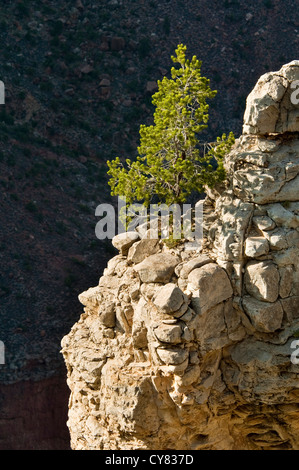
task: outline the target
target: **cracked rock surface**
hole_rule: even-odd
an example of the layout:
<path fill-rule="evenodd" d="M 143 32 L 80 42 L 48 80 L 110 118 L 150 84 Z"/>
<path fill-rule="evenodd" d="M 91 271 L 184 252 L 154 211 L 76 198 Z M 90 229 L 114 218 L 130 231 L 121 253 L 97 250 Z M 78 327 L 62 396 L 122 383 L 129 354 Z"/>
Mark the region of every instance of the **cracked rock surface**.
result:
<path fill-rule="evenodd" d="M 299 79 L 299 61 L 294 61 L 278 71 L 262 76 L 248 98 L 244 121 L 243 133 L 226 159 L 227 181 L 223 187 L 208 192 L 204 203 L 204 240 L 201 248 L 191 252 L 183 243 L 170 250 L 162 241 L 147 244 L 141 236 L 119 237 L 114 242 L 121 252 L 110 261 L 97 286 L 91 288 L 78 296 L 85 309 L 80 318 L 62 342 L 62 353 L 67 367 L 70 396 L 68 426 L 70 431 L 72 448 L 77 450 L 110 449 L 248 450 L 299 449 L 299 366 L 291 362 L 291 344 L 299 328 L 299 106 L 291 102 L 292 82 Z"/>

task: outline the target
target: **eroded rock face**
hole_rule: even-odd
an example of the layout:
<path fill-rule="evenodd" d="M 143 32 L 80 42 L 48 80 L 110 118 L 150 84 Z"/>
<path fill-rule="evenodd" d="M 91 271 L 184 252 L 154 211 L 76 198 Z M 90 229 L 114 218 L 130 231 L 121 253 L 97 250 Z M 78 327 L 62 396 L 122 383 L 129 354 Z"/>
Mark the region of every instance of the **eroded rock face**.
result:
<path fill-rule="evenodd" d="M 73 449 L 213 449 L 299 449 L 299 366 L 291 362 L 291 344 L 299 325 L 299 144 L 298 105 L 291 103 L 292 81 L 299 79 L 299 62 L 292 62 L 277 72 L 263 76 L 248 98 L 244 121 L 244 132 L 225 161 L 228 179 L 226 186 L 209 192 L 204 204 L 204 230 L 205 242 L 199 251 L 185 250 L 184 244 L 170 250 L 161 242 L 141 242 L 139 236 L 130 235 L 130 240 L 115 239 L 121 253 L 110 260 L 98 285 L 78 296 L 85 307 L 82 316 L 62 342 L 62 350 L 68 371 L 68 384 L 71 390 L 68 425 Z"/>
<path fill-rule="evenodd" d="M 299 79 L 299 61 L 296 60 L 282 67 L 280 71 L 267 73 L 260 77 L 254 89 L 247 98 L 247 105 L 244 118 L 243 134 L 262 134 L 294 132 L 299 132 L 299 110 L 292 102 L 291 96 L 294 91 L 292 83 Z"/>

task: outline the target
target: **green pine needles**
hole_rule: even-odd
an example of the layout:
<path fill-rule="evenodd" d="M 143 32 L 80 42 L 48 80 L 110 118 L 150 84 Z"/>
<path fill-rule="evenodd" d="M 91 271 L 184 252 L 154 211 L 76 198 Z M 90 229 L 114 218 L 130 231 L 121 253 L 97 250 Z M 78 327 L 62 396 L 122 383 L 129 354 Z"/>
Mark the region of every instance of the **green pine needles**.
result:
<path fill-rule="evenodd" d="M 205 185 L 211 187 L 225 179 L 225 171 L 223 165 L 223 157 L 229 151 L 235 140 L 233 133 L 218 138 L 216 143 L 201 145 L 197 137 L 207 126 L 209 117 L 208 112 L 209 106 L 205 100 L 212 99 L 218 91 L 211 90 L 208 79 L 201 76 L 201 62 L 194 55 L 190 61 L 186 57 L 186 46 L 180 43 L 175 51 L 176 55 L 171 57 L 175 65 L 171 69 L 171 78 L 164 77 L 162 81 L 158 81 L 158 90 L 151 99 L 155 107 L 154 118 L 154 124 L 149 126 L 140 125 L 140 142 L 137 159 L 133 161 L 127 158 L 125 167 L 119 157 L 112 161 L 107 162 L 109 168 L 108 173 L 110 177 L 109 183 L 112 195 L 125 196 L 128 205 L 141 201 L 147 208 L 155 195 L 162 202 L 170 205 L 174 203 L 183 204 L 194 190 L 204 192 Z"/>

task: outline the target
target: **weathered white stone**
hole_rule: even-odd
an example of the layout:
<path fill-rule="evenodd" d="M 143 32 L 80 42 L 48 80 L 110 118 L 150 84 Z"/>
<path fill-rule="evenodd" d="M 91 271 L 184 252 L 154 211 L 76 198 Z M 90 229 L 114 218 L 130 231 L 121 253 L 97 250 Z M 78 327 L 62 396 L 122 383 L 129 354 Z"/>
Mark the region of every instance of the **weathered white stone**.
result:
<path fill-rule="evenodd" d="M 294 214 L 290 211 L 284 208 L 281 204 L 277 203 L 278 204 L 273 204 L 268 207 L 267 211 L 270 218 L 274 220 L 274 221 L 277 225 L 292 228 L 297 228 L 299 225 L 299 216 L 298 216 Z"/>
<path fill-rule="evenodd" d="M 99 316 L 101 323 L 105 326 L 109 328 L 111 328 L 115 327 L 116 321 L 115 306 L 116 305 L 112 302 L 99 308 Z"/>
<path fill-rule="evenodd" d="M 153 300 L 153 302 L 156 306 L 160 310 L 165 313 L 171 313 L 179 310 L 182 305 L 186 300 L 186 297 L 179 287 L 174 284 L 170 283 L 164 286 L 159 288 Z"/>
<path fill-rule="evenodd" d="M 227 305 L 223 302 L 221 302 L 211 308 L 200 317 L 199 318 L 196 324 L 195 335 L 200 344 L 202 353 L 206 353 L 210 351 L 220 349 L 225 346 L 231 343 L 231 340 L 229 338 L 227 326 L 225 320 L 225 310 L 232 310 L 232 303 Z"/>
<path fill-rule="evenodd" d="M 272 197 L 271 199 L 273 200 L 280 201 L 297 201 L 298 198 L 297 193 L 298 195 L 299 185 L 299 176 L 296 176 L 295 178 L 290 181 L 288 181 L 284 184 L 283 184 L 276 197 Z"/>
<path fill-rule="evenodd" d="M 244 117 L 245 122 L 243 128 L 243 133 L 258 133 L 263 134 L 270 133 L 274 133 L 276 125 L 279 115 L 279 106 L 270 96 L 266 94 L 261 98 L 262 89 L 257 97 L 256 90 L 255 89 L 249 97 L 248 95 L 246 109 Z"/>
<path fill-rule="evenodd" d="M 185 313 L 181 316 L 179 317 L 181 321 L 183 321 L 187 323 L 193 318 L 194 313 L 191 308 L 188 307 L 188 308 Z"/>
<path fill-rule="evenodd" d="M 245 254 L 247 257 L 256 258 L 260 256 L 265 255 L 269 252 L 269 244 L 266 238 L 262 237 L 248 237 L 245 242 Z"/>
<path fill-rule="evenodd" d="M 299 260 L 299 252 L 298 248 L 293 247 L 295 248 L 290 248 L 283 251 L 275 252 L 273 252 L 273 259 L 278 266 L 281 267 L 287 266 L 289 265 L 298 266 Z"/>
<path fill-rule="evenodd" d="M 167 349 L 157 348 L 157 353 L 160 359 L 166 364 L 170 364 L 175 365 L 183 363 L 189 357 L 189 353 L 187 349 L 177 349 L 173 348 L 171 349 Z"/>
<path fill-rule="evenodd" d="M 113 246 L 118 249 L 121 253 L 121 254 L 125 255 L 127 254 L 130 247 L 140 238 L 138 233 L 134 231 L 130 232 L 127 232 L 121 233 L 112 238 L 112 242 Z"/>
<path fill-rule="evenodd" d="M 279 107 L 277 102 L 282 98 L 284 93 L 285 93 L 288 82 L 282 78 L 271 73 L 268 73 L 261 76 L 254 88 L 247 98 L 244 119 L 243 133 L 253 133 L 257 134 L 274 133 L 279 114 Z"/>
<path fill-rule="evenodd" d="M 283 310 L 280 302 L 268 303 L 258 300 L 249 296 L 243 296 L 243 304 L 245 311 L 249 317 L 252 324 L 256 329 L 257 331 L 269 333 L 277 330 L 281 327 L 283 316 Z"/>
<path fill-rule="evenodd" d="M 256 216 L 252 219 L 254 226 L 255 224 L 257 228 L 262 231 L 266 231 L 271 230 L 275 228 L 275 223 L 271 218 L 264 215 L 260 215 L 262 216 Z"/>
<path fill-rule="evenodd" d="M 211 258 L 208 256 L 203 254 L 195 258 L 192 258 L 191 260 L 184 264 L 180 272 L 180 277 L 186 280 L 188 276 L 191 271 L 204 265 L 212 262 Z"/>
<path fill-rule="evenodd" d="M 279 283 L 280 279 L 279 272 L 276 265 L 270 261 L 265 261 L 259 262 L 255 261 L 251 261 L 246 265 L 244 280 L 245 278 L 245 286 L 248 293 L 257 299 L 267 302 L 274 302 L 277 300 L 279 292 Z"/>
<path fill-rule="evenodd" d="M 184 302 L 179 309 L 171 313 L 171 315 L 175 318 L 179 318 L 181 319 L 189 309 L 189 299 L 185 298 L 185 300 Z"/>
<path fill-rule="evenodd" d="M 168 283 L 173 274 L 175 266 L 180 262 L 180 259 L 177 257 L 167 253 L 158 253 L 150 256 L 141 262 L 134 266 L 134 270 L 138 273 L 141 281 L 147 283 L 155 282 Z"/>
<path fill-rule="evenodd" d="M 269 134 L 279 132 L 298 132 L 299 128 L 299 121 L 297 120 L 298 112 L 295 105 L 290 98 L 291 92 L 290 86 L 294 79 L 289 78 L 298 75 L 298 66 L 287 64 L 280 71 L 267 73 L 261 76 L 254 88 L 248 96 L 244 118 L 243 134 Z M 283 106 L 278 105 L 282 102 Z"/>
<path fill-rule="evenodd" d="M 269 166 L 265 169 L 259 169 L 243 167 L 235 171 L 232 176 L 234 192 L 238 198 L 254 202 L 258 204 L 264 204 L 290 201 L 288 202 L 296 201 L 298 192 L 299 182 L 298 169 L 297 163 L 290 164 L 288 168 L 288 172 L 286 172 L 286 160 L 279 163 L 274 161 L 280 157 L 274 154 L 270 161 Z M 286 151 L 283 156 L 286 158 Z M 278 150 L 278 155 L 282 151 Z"/>
<path fill-rule="evenodd" d="M 236 344 L 231 350 L 231 357 L 235 366 L 230 365 L 234 371 L 227 369 L 222 371 L 226 381 L 233 372 L 236 374 L 233 380 L 238 391 L 246 402 L 255 402 L 259 400 L 267 405 L 274 406 L 277 410 L 281 407 L 275 405 L 278 396 L 283 402 L 283 394 L 281 391 L 281 386 L 285 389 L 289 387 L 294 388 L 293 381 L 297 379 L 297 374 L 286 374 L 283 378 L 279 371 L 284 367 L 283 364 L 289 364 L 291 339 L 284 343 L 275 345 L 265 341 L 259 340 L 252 336 L 246 338 L 243 342 Z M 263 419 L 255 422 L 255 430 L 260 429 L 259 438 L 262 438 L 264 421 Z M 266 436 L 263 442 L 263 448 L 271 448 L 272 442 Z M 286 404 L 281 406 L 285 413 L 292 413 L 293 407 Z M 251 372 L 255 369 L 255 373 Z"/>
<path fill-rule="evenodd" d="M 281 299 L 281 304 L 284 311 L 285 312 L 289 322 L 293 322 L 294 320 L 299 318 L 299 296 L 292 296 L 292 297 Z"/>
<path fill-rule="evenodd" d="M 154 296 L 156 292 L 157 286 L 155 283 L 145 283 L 140 285 L 140 291 L 143 297 L 147 300 L 151 300 L 153 296 Z"/>
<path fill-rule="evenodd" d="M 172 374 L 174 378 L 175 377 L 178 376 L 182 376 L 187 368 L 189 364 L 189 358 L 187 357 L 182 363 L 178 364 L 167 364 L 167 366 L 160 366 L 161 371 L 163 371 L 163 368 L 166 374 Z M 173 398 L 172 392 L 170 392 L 170 396 Z M 183 399 L 183 395 L 179 397 Z M 178 403 L 180 403 L 181 405 L 181 403 L 180 399 Z"/>
<path fill-rule="evenodd" d="M 102 291 L 107 290 L 114 293 L 115 296 L 118 293 L 120 285 L 119 278 L 118 276 L 112 275 L 114 276 L 108 275 L 102 275 L 99 281 L 99 287 Z"/>
<path fill-rule="evenodd" d="M 245 202 L 235 198 L 220 196 L 216 205 L 216 211 L 219 205 L 219 211 L 217 225 L 217 229 L 215 236 L 214 246 L 217 251 L 219 258 L 226 261 L 242 259 L 243 255 L 243 244 L 246 231 L 251 219 L 253 210 L 253 204 Z"/>
<path fill-rule="evenodd" d="M 281 142 L 280 141 L 275 139 L 270 139 L 269 137 L 266 139 L 259 139 L 257 143 L 258 148 L 264 153 L 270 153 L 274 152 L 278 150 L 281 144 Z"/>
<path fill-rule="evenodd" d="M 278 250 L 276 251 L 287 249 L 288 245 L 286 237 L 286 232 L 283 228 L 278 228 L 273 231 L 269 232 L 267 237 L 269 242 L 270 248 L 272 250 Z"/>
<path fill-rule="evenodd" d="M 265 204 L 274 201 L 276 201 L 281 190 L 284 186 L 285 182 L 285 172 L 283 168 L 279 169 L 270 165 L 268 169 L 251 169 L 245 168 L 235 171 L 233 177 L 233 181 L 234 191 L 237 197 L 259 204 Z M 282 199 L 278 199 L 279 200 L 285 200 L 282 195 Z"/>
<path fill-rule="evenodd" d="M 201 251 L 189 250 L 186 243 L 170 249 L 159 242 L 162 253 L 152 255 L 147 251 L 145 259 L 134 266 L 142 243 L 137 239 L 130 248 L 111 260 L 97 287 L 80 295 L 85 311 L 62 343 L 71 393 L 68 424 L 73 449 L 87 450 L 182 449 L 190 450 L 215 449 L 273 450 L 299 448 L 298 366 L 291 362 L 293 334 L 299 329 L 299 144 L 296 133 L 298 110 L 290 102 L 292 80 L 299 79 L 299 61 L 283 66 L 281 71 L 263 77 L 247 103 L 244 127 L 245 134 L 240 137 L 224 160 L 227 182 L 216 188 L 208 190 L 204 204 L 203 242 Z M 253 237 L 259 237 L 263 244 L 254 246 L 249 264 L 245 251 Z M 117 320 L 113 326 L 114 303 Z"/>
<path fill-rule="evenodd" d="M 135 348 L 140 349 L 144 349 L 148 347 L 147 330 L 146 325 L 142 322 L 134 322 L 133 328 L 132 331 L 132 339 L 134 347 Z"/>
<path fill-rule="evenodd" d="M 288 247 L 290 248 L 294 247 L 299 248 L 299 231 L 297 230 L 288 230 L 285 237 L 287 242 Z"/>
<path fill-rule="evenodd" d="M 173 325 L 161 324 L 161 325 L 154 329 L 154 333 L 157 339 L 163 343 L 163 342 L 167 343 L 176 344 L 182 342 L 182 335 L 183 333 L 181 328 L 179 324 Z"/>
<path fill-rule="evenodd" d="M 281 298 L 285 298 L 290 296 L 292 290 L 293 280 L 293 267 L 291 266 L 287 266 L 279 269 L 280 277 L 280 281 L 279 294 Z"/>
<path fill-rule="evenodd" d="M 141 262 L 146 258 L 151 255 L 156 254 L 159 250 L 159 240 L 153 239 L 149 239 L 145 238 L 139 241 L 138 241 L 132 245 L 129 249 L 127 259 L 129 263 L 134 263 L 136 264 Z"/>
<path fill-rule="evenodd" d="M 202 314 L 214 306 L 232 296 L 233 290 L 229 279 L 225 271 L 216 264 L 211 263 L 195 269 L 188 275 L 188 289 L 190 289 L 192 293 L 192 299 L 191 301 L 193 309 L 198 313 Z"/>
<path fill-rule="evenodd" d="M 136 301 L 139 299 L 140 295 L 140 281 L 138 280 L 130 285 L 128 289 L 128 292 L 131 299 L 131 301 Z"/>
<path fill-rule="evenodd" d="M 125 261 L 125 257 L 119 254 L 120 255 L 117 255 L 108 261 L 107 266 L 105 269 L 103 274 L 109 276 L 109 275 L 113 275 L 115 274 L 115 270 L 118 264 L 124 261 Z"/>
<path fill-rule="evenodd" d="M 101 301 L 102 297 L 99 287 L 95 287 L 90 288 L 86 291 L 85 291 L 78 296 L 79 301 L 85 306 L 94 307 L 98 306 Z"/>
<path fill-rule="evenodd" d="M 179 387 L 187 387 L 196 382 L 197 382 L 200 376 L 200 367 L 197 365 L 193 365 L 188 367 L 183 376 L 179 377 L 176 378 L 176 382 Z"/>
<path fill-rule="evenodd" d="M 283 65 L 280 72 L 281 72 L 282 76 L 286 78 L 291 82 L 297 80 L 299 80 L 299 60 L 294 60 L 287 64 L 285 64 Z"/>
<path fill-rule="evenodd" d="M 95 416 L 89 415 L 86 421 L 86 425 L 88 429 L 94 437 L 100 436 L 101 434 L 101 429 L 102 429 L 100 424 L 96 418 Z"/>

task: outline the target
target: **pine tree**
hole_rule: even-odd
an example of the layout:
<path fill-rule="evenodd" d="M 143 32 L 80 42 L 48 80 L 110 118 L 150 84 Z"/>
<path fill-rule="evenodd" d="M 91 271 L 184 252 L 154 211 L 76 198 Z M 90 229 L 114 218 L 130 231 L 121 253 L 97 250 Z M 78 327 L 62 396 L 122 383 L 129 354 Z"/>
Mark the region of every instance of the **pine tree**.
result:
<path fill-rule="evenodd" d="M 141 202 L 147 207 L 155 195 L 160 202 L 170 205 L 174 203 L 183 204 L 194 190 L 204 192 L 205 186 L 213 187 L 217 183 L 225 180 L 225 171 L 223 165 L 223 157 L 230 149 L 234 141 L 233 133 L 219 137 L 213 144 L 201 145 L 197 136 L 207 127 L 209 106 L 205 100 L 214 98 L 217 92 L 209 87 L 209 80 L 201 75 L 201 62 L 194 55 L 190 61 L 186 57 L 186 46 L 180 43 L 171 59 L 178 67 L 172 66 L 171 71 L 171 78 L 164 77 L 162 81 L 158 81 L 158 91 L 152 96 L 152 102 L 155 107 L 154 118 L 154 125 L 140 125 L 140 142 L 137 159 L 133 161 L 127 158 L 125 167 L 118 156 L 114 161 L 108 161 L 110 179 L 109 184 L 113 195 L 125 196 L 128 205 Z"/>

